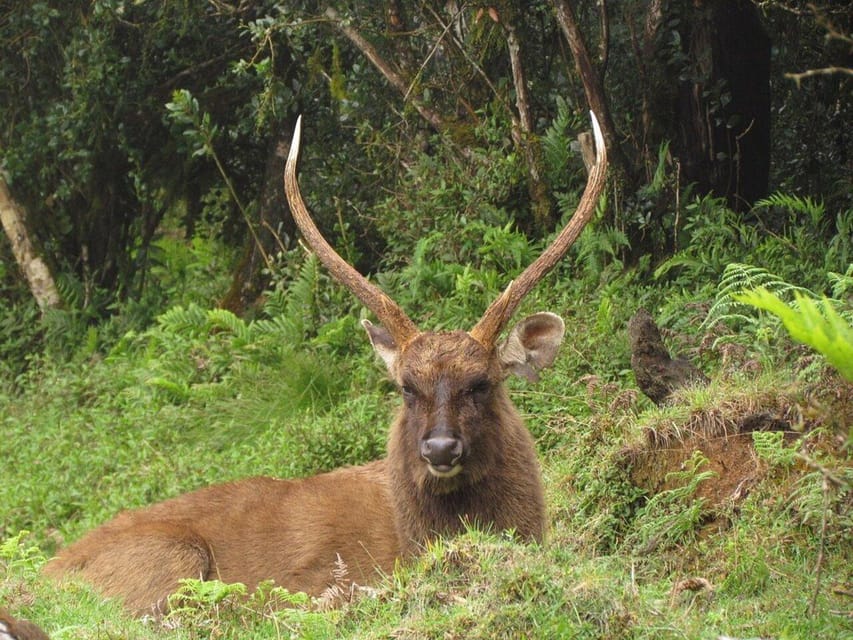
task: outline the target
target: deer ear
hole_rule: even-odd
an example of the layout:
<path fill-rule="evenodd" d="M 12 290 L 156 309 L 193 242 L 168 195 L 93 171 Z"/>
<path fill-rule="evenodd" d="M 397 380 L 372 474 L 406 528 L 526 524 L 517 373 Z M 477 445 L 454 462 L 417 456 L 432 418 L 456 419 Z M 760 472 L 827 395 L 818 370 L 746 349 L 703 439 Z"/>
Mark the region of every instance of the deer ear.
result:
<path fill-rule="evenodd" d="M 563 320 L 555 314 L 547 312 L 530 315 L 518 323 L 512 330 L 507 338 L 498 348 L 499 356 L 506 375 L 514 374 L 522 376 L 533 382 L 538 380 L 538 371 L 552 365 L 563 339 L 565 328 Z"/>
<path fill-rule="evenodd" d="M 385 363 L 391 377 L 396 380 L 396 365 L 400 351 L 390 333 L 382 326 L 373 325 L 369 320 L 364 319 L 361 324 L 366 330 L 371 343 L 375 351 L 382 359 Z"/>

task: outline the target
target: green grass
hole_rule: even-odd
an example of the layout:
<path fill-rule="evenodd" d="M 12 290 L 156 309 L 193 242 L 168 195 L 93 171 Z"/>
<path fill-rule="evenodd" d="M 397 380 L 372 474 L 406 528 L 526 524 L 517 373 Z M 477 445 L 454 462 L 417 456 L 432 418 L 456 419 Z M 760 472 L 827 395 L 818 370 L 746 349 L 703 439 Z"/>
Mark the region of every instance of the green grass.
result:
<path fill-rule="evenodd" d="M 364 339 L 356 355 L 334 355 L 320 345 L 282 346 L 270 335 L 249 336 L 239 325 L 233 331 L 159 328 L 119 343 L 111 354 L 69 364 L 41 363 L 19 382 L 19 392 L 0 391 L 0 540 L 0 604 L 41 624 L 55 640 L 78 638 L 566 638 L 841 638 L 853 633 L 850 593 L 853 552 L 849 442 L 849 418 L 830 399 L 844 391 L 836 379 L 816 380 L 815 367 L 797 368 L 798 359 L 780 348 L 773 372 L 736 374 L 717 357 L 705 361 L 715 381 L 712 389 L 686 397 L 684 408 L 656 409 L 634 389 L 623 326 L 635 306 L 653 294 L 634 288 L 620 293 L 553 291 L 525 303 L 526 309 L 553 309 L 567 316 L 569 331 L 560 359 L 537 386 L 511 382 L 512 394 L 539 443 L 551 524 L 544 546 L 520 545 L 500 534 L 471 531 L 453 540 L 438 540 L 419 559 L 401 567 L 376 589 L 339 600 L 332 609 L 268 587 L 248 599 L 212 584 L 188 584 L 181 607 L 162 623 L 135 620 L 79 583 L 59 587 L 41 578 L 38 571 L 59 542 L 74 539 L 123 508 L 146 504 L 210 483 L 254 475 L 300 476 L 382 456 L 386 430 L 398 401 Z M 622 457 L 624 448 L 667 421 L 677 430 L 698 412 L 724 411 L 746 394 L 758 404 L 789 391 L 791 384 L 824 391 L 790 401 L 814 433 L 799 444 L 762 442 L 763 475 L 737 504 L 713 508 L 694 499 L 706 469 L 698 458 L 672 479 L 678 486 L 654 497 L 633 484 Z M 707 581 L 697 592 L 682 587 L 688 577 Z M 676 339 L 696 345 L 703 336 L 681 332 Z M 649 538 L 665 530 L 664 544 L 648 545 Z M 826 472 L 843 481 L 826 489 Z M 762 362 L 767 362 L 767 344 L 761 346 Z M 292 606 L 274 608 L 284 597 Z M 711 518 L 724 524 L 708 529 Z"/>

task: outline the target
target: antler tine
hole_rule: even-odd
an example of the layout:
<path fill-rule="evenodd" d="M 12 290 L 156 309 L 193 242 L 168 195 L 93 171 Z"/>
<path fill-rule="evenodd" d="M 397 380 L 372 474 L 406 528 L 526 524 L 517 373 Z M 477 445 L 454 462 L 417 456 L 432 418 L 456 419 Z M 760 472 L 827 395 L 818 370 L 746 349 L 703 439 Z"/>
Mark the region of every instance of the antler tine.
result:
<path fill-rule="evenodd" d="M 596 162 L 589 174 L 588 181 L 580 201 L 572 217 L 549 247 L 513 281 L 507 287 L 504 291 L 489 307 L 470 333 L 472 337 L 486 347 L 490 349 L 524 297 L 556 264 L 564 256 L 591 218 L 604 187 L 607 164 L 606 148 L 601 130 L 595 114 L 591 111 L 596 150 Z"/>
<path fill-rule="evenodd" d="M 293 217 L 305 240 L 334 278 L 348 289 L 369 309 L 376 315 L 380 322 L 390 333 L 400 349 L 419 332 L 416 326 L 398 304 L 341 258 L 320 233 L 313 221 L 302 198 L 297 181 L 296 172 L 300 149 L 302 119 L 300 115 L 297 121 L 284 173 L 284 181 L 285 191 Z"/>

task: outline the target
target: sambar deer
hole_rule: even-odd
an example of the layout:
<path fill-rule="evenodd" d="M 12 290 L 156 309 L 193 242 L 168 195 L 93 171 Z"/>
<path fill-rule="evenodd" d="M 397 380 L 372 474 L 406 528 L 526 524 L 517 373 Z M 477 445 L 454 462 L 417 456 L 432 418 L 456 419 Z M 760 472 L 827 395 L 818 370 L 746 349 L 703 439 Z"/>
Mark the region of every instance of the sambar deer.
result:
<path fill-rule="evenodd" d="M 542 541 L 546 525 L 542 483 L 534 442 L 508 396 L 503 380 L 512 373 L 536 380 L 537 371 L 552 364 L 564 334 L 564 321 L 553 313 L 537 313 L 522 320 L 501 343 L 497 339 L 524 296 L 560 260 L 593 213 L 604 185 L 607 161 L 603 140 L 593 115 L 597 157 L 576 212 L 555 240 L 491 305 L 471 331 L 422 332 L 392 299 L 361 275 L 330 247 L 311 219 L 299 190 L 296 175 L 302 120 L 297 123 L 284 175 L 286 194 L 295 219 L 305 239 L 329 271 L 375 314 L 382 327 L 363 321 L 369 339 L 402 393 L 402 405 L 389 433 L 386 459 L 297 480 L 258 477 L 203 488 L 151 506 L 123 512 L 59 553 L 45 568 L 50 576 L 78 574 L 106 595 L 122 597 L 127 608 L 139 614 L 162 611 L 182 578 L 196 578 L 240 582 L 253 590 L 260 581 L 271 580 L 287 589 L 317 595 L 334 582 L 332 572 L 337 556 L 345 562 L 354 581 L 364 585 L 393 570 L 396 560 L 418 552 L 431 537 L 459 532 L 466 522 L 499 531 L 510 530 L 524 540 Z"/>

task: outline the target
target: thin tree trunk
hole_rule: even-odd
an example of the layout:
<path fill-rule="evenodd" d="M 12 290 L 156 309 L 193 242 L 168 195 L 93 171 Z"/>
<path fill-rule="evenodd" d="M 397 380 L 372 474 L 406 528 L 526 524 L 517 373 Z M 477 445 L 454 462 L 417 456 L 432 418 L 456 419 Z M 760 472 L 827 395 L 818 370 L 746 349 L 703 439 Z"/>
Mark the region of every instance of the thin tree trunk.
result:
<path fill-rule="evenodd" d="M 263 182 L 257 208 L 252 208 L 253 216 L 251 223 L 256 225 L 256 231 L 247 239 L 242 258 L 233 274 L 231 286 L 219 302 L 219 306 L 241 315 L 257 304 L 270 277 L 263 272 L 271 267 L 271 257 L 290 246 L 295 229 L 292 217 L 286 214 L 288 210 L 282 186 L 282 177 L 291 139 L 291 126 L 281 126 L 269 141 Z"/>
<path fill-rule="evenodd" d="M 662 137 L 654 134 L 654 127 L 658 126 L 662 111 L 655 102 L 657 86 L 654 73 L 659 72 L 655 62 L 657 35 L 663 22 L 663 0 L 651 0 L 644 12 L 641 34 L 635 26 L 633 16 L 627 22 L 630 35 L 630 40 L 635 57 L 641 96 L 640 119 L 642 127 L 639 148 L 646 180 L 650 181 L 657 165 L 657 152 L 650 149 L 650 144 Z"/>
<path fill-rule="evenodd" d="M 61 300 L 53 278 L 47 265 L 44 261 L 36 252 L 26 227 L 26 212 L 13 198 L 4 177 L 0 174 L 0 218 L 4 230 L 9 240 L 16 260 L 28 283 L 31 292 L 42 311 L 60 306 Z"/>
<path fill-rule="evenodd" d="M 532 204 L 534 221 L 544 231 L 550 228 L 552 208 L 547 185 L 544 178 L 542 169 L 541 150 L 538 140 L 533 134 L 534 127 L 526 76 L 522 61 L 520 40 L 513 25 L 503 22 L 505 30 L 516 96 L 516 106 L 518 113 L 518 118 L 513 117 L 513 135 L 516 145 L 523 151 L 528 171 L 528 189 Z"/>
<path fill-rule="evenodd" d="M 572 53 L 591 110 L 595 113 L 601 128 L 612 164 L 624 172 L 626 168 L 619 146 L 614 124 L 609 107 L 606 100 L 602 79 L 592 62 L 588 49 L 579 28 L 572 8 L 568 0 L 553 0 L 558 23 L 563 31 Z"/>

